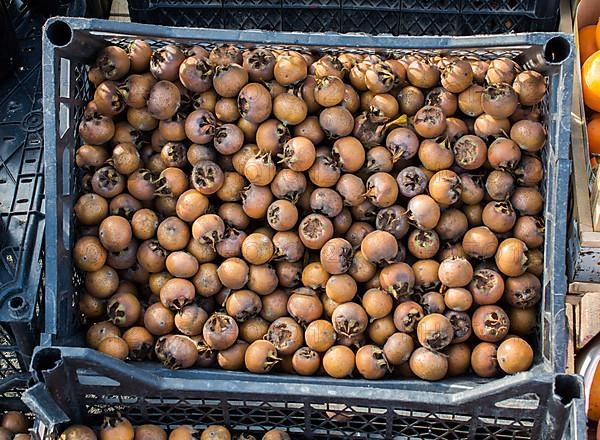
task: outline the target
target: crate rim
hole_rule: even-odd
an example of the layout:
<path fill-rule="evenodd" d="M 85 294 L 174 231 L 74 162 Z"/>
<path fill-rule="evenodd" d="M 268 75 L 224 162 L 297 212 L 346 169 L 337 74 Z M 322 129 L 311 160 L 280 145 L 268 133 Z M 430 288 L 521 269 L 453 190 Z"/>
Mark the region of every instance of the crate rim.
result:
<path fill-rule="evenodd" d="M 439 399 L 437 403 L 455 407 L 486 395 L 504 395 L 520 385 L 535 383 L 546 383 L 554 374 L 542 370 L 540 366 L 526 372 L 507 376 L 491 381 L 483 381 L 476 387 L 446 385 L 444 389 L 439 388 L 440 382 L 426 382 L 419 380 L 389 378 L 384 380 L 362 381 L 358 387 L 356 379 L 336 379 L 323 376 L 306 377 L 286 374 L 255 374 L 244 371 L 231 371 L 216 369 L 169 370 L 164 368 L 156 369 L 154 363 L 134 363 L 117 360 L 90 348 L 72 347 L 38 347 L 34 354 L 31 369 L 36 381 L 43 382 L 44 372 L 60 368 L 64 364 L 70 368 L 74 366 L 82 375 L 93 373 L 97 379 L 95 384 L 80 384 L 84 386 L 100 385 L 110 388 L 120 387 L 115 382 L 132 389 L 139 387 L 151 398 L 153 393 L 174 392 L 178 391 L 224 393 L 234 395 L 242 393 L 256 396 L 283 395 L 299 398 L 337 399 L 348 398 L 356 401 L 373 402 L 374 397 L 389 404 L 429 404 L 433 393 Z M 453 387 L 455 392 L 444 392 Z M 517 398 L 521 396 L 511 394 L 511 398 Z"/>
<path fill-rule="evenodd" d="M 558 65 L 573 59 L 574 53 L 574 35 L 563 32 L 527 32 L 507 34 L 485 34 L 470 36 L 454 36 L 450 35 L 430 36 L 418 36 L 382 34 L 376 35 L 361 33 L 318 32 L 312 33 L 287 31 L 239 30 L 193 27 L 175 27 L 171 26 L 70 17 L 52 17 L 46 21 L 42 37 L 43 51 L 49 54 L 52 47 L 65 48 L 71 41 L 61 45 L 54 45 L 48 35 L 49 28 L 61 23 L 69 28 L 69 30 L 96 32 L 100 35 L 123 36 L 148 36 L 178 40 L 206 38 L 216 42 L 229 42 L 271 44 L 291 44 L 303 46 L 319 45 L 323 47 L 339 47 L 341 40 L 345 41 L 342 47 L 363 47 L 373 49 L 465 49 L 514 47 L 538 45 L 558 37 L 563 38 L 568 42 L 570 51 L 561 62 L 553 65 Z M 46 62 L 44 68 L 51 67 Z M 98 31 L 99 26 L 102 30 Z"/>
<path fill-rule="evenodd" d="M 295 408 L 311 407 L 314 411 L 325 410 L 329 404 L 340 405 L 350 408 L 375 408 L 386 413 L 410 408 L 417 413 L 446 416 L 463 414 L 473 417 L 486 417 L 485 413 L 469 410 L 469 405 L 494 405 L 496 417 L 510 418 L 514 410 L 538 411 L 526 403 L 527 395 L 515 395 L 514 390 L 523 385 L 527 394 L 536 393 L 539 397 L 538 405 L 547 409 L 552 422 L 546 420 L 554 430 L 564 429 L 562 439 L 580 440 L 584 428 L 579 421 L 584 420 L 583 379 L 578 375 L 546 373 L 534 370 L 507 377 L 473 390 L 464 390 L 459 397 L 430 392 L 382 388 L 386 381 L 368 381 L 365 387 L 354 387 L 351 380 L 337 380 L 329 378 L 314 378 L 315 384 L 303 384 L 290 375 L 245 375 L 238 372 L 211 370 L 200 370 L 202 380 L 181 378 L 174 374 L 163 377 L 140 368 L 131 369 L 131 365 L 89 349 L 68 347 L 40 348 L 36 350 L 32 366 L 33 384 L 24 394 L 23 400 L 32 409 L 37 410 L 40 418 L 52 429 L 74 419 L 78 423 L 90 414 L 84 409 L 71 407 L 84 394 L 112 396 L 116 393 L 141 399 L 165 403 L 178 399 L 192 403 L 196 400 L 207 400 L 238 402 L 243 406 L 262 407 L 262 402 L 272 402 L 274 411 L 280 401 L 292 401 Z M 77 378 L 93 375 L 93 380 L 81 384 Z M 75 386 L 65 386 L 65 379 L 79 382 Z M 368 415 L 384 417 L 384 413 L 368 411 Z M 322 390 L 324 385 L 329 387 L 326 394 Z M 435 412 L 430 408 L 435 403 Z"/>

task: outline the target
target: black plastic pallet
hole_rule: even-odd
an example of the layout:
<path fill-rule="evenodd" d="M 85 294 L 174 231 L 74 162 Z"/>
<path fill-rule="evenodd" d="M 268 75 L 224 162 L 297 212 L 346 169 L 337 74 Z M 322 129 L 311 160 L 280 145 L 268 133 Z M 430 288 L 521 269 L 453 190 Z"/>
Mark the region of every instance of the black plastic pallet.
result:
<path fill-rule="evenodd" d="M 45 16 L 34 13 L 24 3 L 12 2 L 8 11 L 17 37 L 13 70 L 0 83 L 0 379 L 27 370 L 31 353 L 37 341 L 40 298 L 44 289 L 42 277 L 44 230 L 45 226 L 42 87 L 41 78 L 41 31 Z"/>
<path fill-rule="evenodd" d="M 42 103 L 42 27 L 48 17 L 54 15 L 84 16 L 92 13 L 89 7 L 91 0 L 59 0 L 51 1 L 29 0 L 2 0 L 0 13 L 2 21 L 2 47 L 8 58 L 2 61 L 5 74 L 0 81 L 0 380 L 21 372 L 27 372 L 33 349 L 39 341 L 40 326 L 38 321 L 43 320 L 43 294 L 45 289 L 43 272 L 45 216 L 43 112 Z"/>

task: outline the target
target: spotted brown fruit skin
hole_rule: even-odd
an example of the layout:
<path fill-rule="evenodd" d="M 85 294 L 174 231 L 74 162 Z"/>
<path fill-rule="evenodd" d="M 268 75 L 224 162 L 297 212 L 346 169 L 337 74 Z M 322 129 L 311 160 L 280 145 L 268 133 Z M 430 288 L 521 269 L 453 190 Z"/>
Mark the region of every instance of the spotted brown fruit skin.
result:
<path fill-rule="evenodd" d="M 371 379 L 371 380 L 383 378 L 389 368 L 388 362 L 384 355 L 384 353 L 382 349 L 374 345 L 365 345 L 358 350 L 356 354 L 356 367 L 360 374 L 366 379 Z"/>
<path fill-rule="evenodd" d="M 419 342 L 425 347 L 434 350 L 440 350 L 450 344 L 454 338 L 454 329 L 449 319 L 441 314 L 431 314 L 422 318 L 417 325 L 417 334 Z"/>
<path fill-rule="evenodd" d="M 342 378 L 351 374 L 355 366 L 355 356 L 351 349 L 342 345 L 335 345 L 326 352 L 323 357 L 323 367 L 328 375 L 335 378 Z"/>
<path fill-rule="evenodd" d="M 489 342 L 482 342 L 475 346 L 471 354 L 471 365 L 474 371 L 478 376 L 485 377 L 495 377 L 500 371 L 497 358 L 497 345 Z"/>
<path fill-rule="evenodd" d="M 476 309 L 473 315 L 473 330 L 476 336 L 483 341 L 488 342 L 497 342 L 501 340 L 507 335 L 510 325 L 510 321 L 508 316 L 504 310 L 498 306 L 494 305 L 490 305 L 488 306 L 482 306 Z"/>
<path fill-rule="evenodd" d="M 448 370 L 448 361 L 444 355 L 434 351 L 429 350 L 423 347 L 418 347 L 412 354 L 410 358 L 410 369 L 420 378 L 425 380 L 434 381 L 442 379 L 446 374 Z"/>
<path fill-rule="evenodd" d="M 544 211 L 547 128 L 544 100 L 548 88 L 545 77 L 506 58 L 458 57 L 421 51 L 367 53 L 358 49 L 342 52 L 220 44 L 213 47 L 150 44 L 138 39 L 123 48 L 109 45 L 100 51 L 88 74 L 94 99 L 84 107 L 74 159 L 81 172 L 81 196 L 73 201 L 75 220 L 74 264 L 84 280 L 79 305 L 89 329 L 85 336 L 90 346 L 119 359 L 163 362 L 168 368 L 217 367 L 231 370 L 376 379 L 391 377 L 392 365 L 400 374 L 430 381 L 469 373 L 489 378 L 530 368 L 515 361 L 509 340 L 533 335 L 543 292 L 545 224 Z M 529 352 L 523 344 L 517 347 L 527 360 Z M 185 428 L 179 436 L 195 435 Z"/>
<path fill-rule="evenodd" d="M 198 352 L 196 344 L 191 338 L 181 335 L 168 335 L 158 339 L 155 350 L 157 357 L 166 367 L 172 369 L 189 368 L 195 364 L 198 358 Z"/>
<path fill-rule="evenodd" d="M 282 359 L 278 357 L 276 348 L 271 342 L 264 340 L 258 340 L 249 345 L 245 353 L 245 365 L 248 370 L 253 373 L 267 373 Z"/>
<path fill-rule="evenodd" d="M 105 417 L 100 430 L 99 435 L 99 440 L 119 439 L 132 440 L 135 434 L 134 429 L 130 421 L 117 415 L 116 417 Z"/>
<path fill-rule="evenodd" d="M 523 339 L 518 337 L 514 337 L 503 341 L 498 348 L 497 354 L 498 364 L 503 371 L 509 374 L 514 374 L 529 369 L 533 362 L 533 351 L 530 345 Z"/>

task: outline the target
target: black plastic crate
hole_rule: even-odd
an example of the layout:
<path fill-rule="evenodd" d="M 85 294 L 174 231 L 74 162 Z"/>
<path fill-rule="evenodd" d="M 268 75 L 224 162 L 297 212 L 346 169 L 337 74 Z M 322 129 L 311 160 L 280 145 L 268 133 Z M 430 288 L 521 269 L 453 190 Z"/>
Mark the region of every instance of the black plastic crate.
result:
<path fill-rule="evenodd" d="M 86 16 L 87 0 L 17 0 L 21 3 L 27 6 L 34 14 L 47 17 L 60 15 L 73 16 Z"/>
<path fill-rule="evenodd" d="M 195 27 L 209 27 L 225 29 L 255 29 L 312 32 L 362 32 L 374 34 L 387 33 L 395 35 L 463 35 L 520 32 L 552 31 L 557 29 L 559 13 L 559 0 L 553 0 L 317 0 L 256 0 L 252 1 L 232 0 L 129 0 L 129 12 L 132 21 L 141 23 Z"/>
<path fill-rule="evenodd" d="M 30 423 L 34 421 L 34 416 L 22 399 L 25 392 L 30 384 L 31 375 L 28 373 L 22 373 L 11 376 L 10 378 L 0 381 L 0 417 L 2 417 L 6 411 L 18 411 L 24 414 L 28 419 Z"/>
<path fill-rule="evenodd" d="M 109 17 L 112 0 L 15 0 L 25 4 L 33 11 L 37 14 L 47 17 L 56 16 L 91 17 L 104 18 Z"/>
<path fill-rule="evenodd" d="M 21 399 L 22 395 L 26 391 L 29 384 L 29 379 L 32 377 L 27 373 L 20 373 L 0 382 L 0 414 L 5 411 L 16 411 L 29 412 L 28 408 Z"/>
<path fill-rule="evenodd" d="M 2 79 L 10 73 L 15 62 L 18 48 L 16 41 L 16 36 L 11 16 L 8 10 L 8 4 L 7 0 L 0 0 L 0 43 L 5 49 L 4 61 L 0 66 L 0 79 Z"/>
<path fill-rule="evenodd" d="M 173 374 L 161 374 L 149 365 L 132 370 L 123 362 L 80 348 L 45 348 L 36 353 L 32 367 L 38 383 L 24 393 L 24 400 L 44 423 L 38 424 L 38 438 L 53 439 L 65 424 L 78 423 L 99 426 L 104 416 L 119 413 L 126 416 L 134 425 L 148 423 L 159 424 L 168 429 L 183 424 L 190 424 L 202 429 L 211 424 L 224 424 L 237 433 L 253 434 L 259 438 L 265 431 L 275 428 L 286 429 L 293 438 L 322 439 L 332 438 L 465 439 L 573 439 L 583 440 L 585 431 L 582 381 L 577 376 L 540 374 L 529 372 L 487 383 L 469 390 L 453 380 L 442 384 L 422 383 L 419 390 L 412 389 L 410 381 L 375 381 L 361 387 L 354 380 L 337 380 L 323 377 L 303 378 L 296 376 L 254 376 L 242 373 L 219 371 L 184 371 Z"/>
<path fill-rule="evenodd" d="M 0 12 L 1 18 L 9 23 L 17 40 L 3 40 L 3 67 L 8 67 L 6 76 L 0 82 L 0 381 L 17 373 L 27 371 L 33 349 L 38 343 L 40 330 L 39 319 L 43 320 L 43 308 L 42 299 L 44 290 L 43 263 L 45 216 L 44 187 L 44 155 L 42 89 L 42 50 L 41 45 L 42 27 L 48 16 L 59 14 L 66 15 L 84 15 L 92 13 L 87 0 L 61 0 L 51 1 L 1 0 L 8 7 Z M 8 32 L 8 27 L 1 32 Z"/>
<path fill-rule="evenodd" d="M 16 33 L 14 65 L 8 75 L 0 83 L 0 344 L 0 380 L 28 369 L 31 353 L 38 340 L 39 332 L 40 298 L 44 291 L 42 269 L 43 262 L 44 212 L 43 120 L 42 114 L 41 51 L 41 34 L 45 17 L 31 11 L 27 5 L 19 1 L 9 2 L 8 17 Z"/>
<path fill-rule="evenodd" d="M 417 380 L 391 380 L 376 382 L 283 376 L 264 377 L 245 373 L 199 370 L 170 371 L 155 363 L 129 364 L 111 359 L 90 349 L 70 348 L 41 350 L 33 364 L 37 372 L 46 371 L 58 362 L 64 382 L 54 387 L 54 393 L 67 399 L 73 412 L 79 407 L 110 406 L 110 401 L 144 407 L 143 402 L 171 398 L 203 399 L 220 386 L 237 396 L 266 396 L 263 402 L 275 402 L 307 405 L 320 403 L 353 404 L 371 411 L 367 417 L 373 427 L 394 426 L 394 431 L 409 433 L 415 422 L 434 425 L 450 415 L 458 415 L 449 422 L 458 429 L 460 425 L 476 438 L 550 438 L 564 428 L 565 417 L 552 413 L 554 394 L 562 395 L 561 386 L 555 387 L 555 374 L 564 372 L 566 338 L 565 315 L 565 250 L 566 218 L 561 211 L 566 206 L 570 167 L 569 154 L 569 121 L 573 64 L 572 36 L 562 34 L 525 34 L 496 37 L 424 37 L 418 38 L 353 35 L 278 33 L 159 27 L 137 24 L 65 18 L 47 21 L 44 35 L 45 129 L 48 148 L 46 152 L 47 211 L 54 214 L 47 219 L 46 274 L 46 323 L 41 345 L 54 347 L 82 344 L 84 339 L 76 308 L 80 285 L 79 276 L 73 268 L 71 252 L 76 235 L 72 210 L 78 194 L 78 176 L 73 163 L 75 146 L 79 144 L 77 127 L 85 105 L 92 92 L 85 76 L 97 50 L 107 44 L 127 44 L 131 39 L 141 37 L 158 45 L 174 41 L 185 44 L 222 44 L 289 46 L 304 44 L 314 49 L 410 52 L 418 49 L 451 54 L 477 54 L 484 57 L 505 56 L 517 57 L 519 62 L 534 65 L 548 76 L 550 92 L 543 105 L 549 143 L 544 153 L 546 180 L 542 190 L 545 194 L 546 238 L 544 248 L 545 265 L 535 364 L 531 371 L 511 377 L 489 380 L 468 376 L 436 383 L 427 383 Z M 307 435 L 319 435 L 319 426 L 326 426 L 325 436 L 332 435 L 334 428 L 327 428 L 332 421 L 315 417 L 305 427 Z M 144 415 L 158 419 L 180 409 L 156 404 L 145 410 Z M 524 395 L 507 408 L 487 398 L 501 392 L 498 401 Z M 354 425 L 351 417 L 345 429 L 362 432 L 365 422 Z M 433 431 L 430 438 L 449 438 Z M 370 410 L 387 402 L 388 408 Z M 311 412 L 306 406 L 297 413 Z M 314 400 L 302 400 L 304 393 Z M 285 400 L 288 395 L 297 396 L 292 400 Z M 374 436 L 382 434 L 378 427 Z"/>

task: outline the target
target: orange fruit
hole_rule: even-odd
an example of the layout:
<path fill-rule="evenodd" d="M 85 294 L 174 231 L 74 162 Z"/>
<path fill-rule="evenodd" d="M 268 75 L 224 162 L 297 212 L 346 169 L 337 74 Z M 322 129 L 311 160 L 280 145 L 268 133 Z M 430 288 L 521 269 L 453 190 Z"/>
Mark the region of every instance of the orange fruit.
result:
<path fill-rule="evenodd" d="M 589 57 L 582 66 L 582 84 L 584 103 L 593 110 L 600 111 L 600 51 L 597 51 Z"/>
<path fill-rule="evenodd" d="M 589 146 L 589 150 L 590 154 L 600 154 L 600 118 L 594 118 L 587 123 L 587 130 Z"/>
<path fill-rule="evenodd" d="M 597 39 L 600 34 L 596 25 L 589 25 L 582 28 L 578 30 L 579 51 L 581 63 L 584 63 L 588 58 L 591 55 L 598 50 Z"/>
<path fill-rule="evenodd" d="M 588 418 L 595 421 L 599 420 L 600 416 L 600 366 L 596 366 L 595 372 L 592 381 L 589 397 L 590 398 L 588 403 L 587 414 Z"/>
<path fill-rule="evenodd" d="M 597 25 L 596 26 L 595 37 L 596 45 L 600 50 L 600 18 L 599 21 Z"/>

